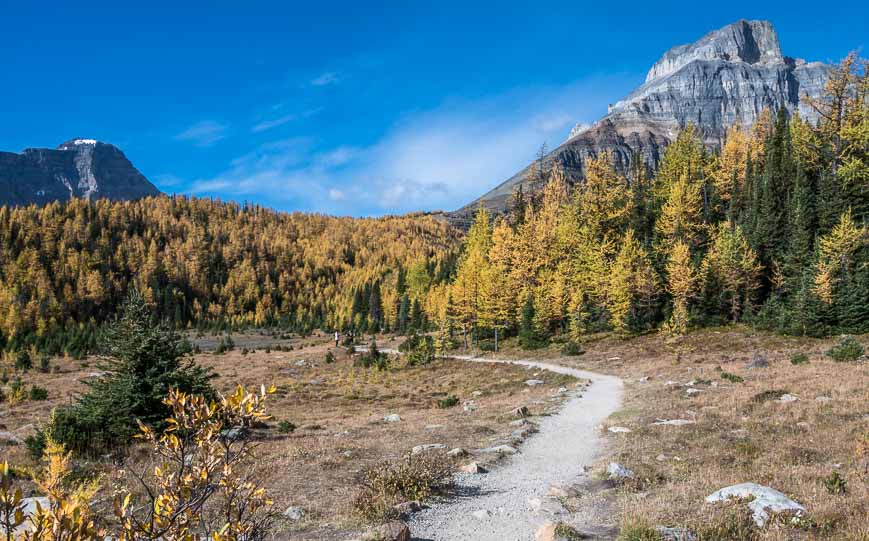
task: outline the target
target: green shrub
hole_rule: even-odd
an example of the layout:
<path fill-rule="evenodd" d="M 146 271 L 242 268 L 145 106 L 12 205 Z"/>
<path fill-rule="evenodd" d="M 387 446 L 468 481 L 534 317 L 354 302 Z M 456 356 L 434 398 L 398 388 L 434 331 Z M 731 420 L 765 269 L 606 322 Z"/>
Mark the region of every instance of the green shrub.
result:
<path fill-rule="evenodd" d="M 336 359 L 332 351 L 328 351 L 325 357 L 325 361 L 327 364 L 331 364 L 335 363 Z"/>
<path fill-rule="evenodd" d="M 40 401 L 48 399 L 48 390 L 37 385 L 33 385 L 30 390 L 29 395 L 29 399 L 33 401 Z"/>
<path fill-rule="evenodd" d="M 864 347 L 854 338 L 849 336 L 844 338 L 837 344 L 827 351 L 826 355 L 837 362 L 846 362 L 855 361 L 864 355 Z"/>
<path fill-rule="evenodd" d="M 561 349 L 562 355 L 569 356 L 576 356 L 581 355 L 585 353 L 584 347 L 580 343 L 573 341 L 568 341 L 564 343 Z"/>
<path fill-rule="evenodd" d="M 847 483 L 844 477 L 835 469 L 830 476 L 824 479 L 824 486 L 829 493 L 835 495 L 841 495 L 847 493 Z"/>
<path fill-rule="evenodd" d="M 370 368 L 374 367 L 380 370 L 386 370 L 388 367 L 388 356 L 384 353 L 379 351 L 375 340 L 372 340 L 367 352 L 363 355 L 354 360 L 354 367 Z"/>
<path fill-rule="evenodd" d="M 453 395 L 449 395 L 442 399 L 438 400 L 437 404 L 440 409 L 447 409 L 456 406 L 459 402 L 459 398 Z"/>
<path fill-rule="evenodd" d="M 660 541 L 662 536 L 651 526 L 645 522 L 633 521 L 623 525 L 620 529 L 617 541 Z"/>
<path fill-rule="evenodd" d="M 287 420 L 283 420 L 278 423 L 278 431 L 281 433 L 286 434 L 294 432 L 296 428 L 295 424 Z"/>
<path fill-rule="evenodd" d="M 39 361 L 39 371 L 43 373 L 47 373 L 51 371 L 50 357 L 47 355 L 41 355 Z"/>
<path fill-rule="evenodd" d="M 399 347 L 399 351 L 405 354 L 406 361 L 409 366 L 420 366 L 429 364 L 435 359 L 435 347 L 433 338 L 429 335 L 421 334 L 415 332 L 402 343 Z"/>
<path fill-rule="evenodd" d="M 798 365 L 807 364 L 809 361 L 809 356 L 804 353 L 797 353 L 791 357 L 790 361 L 792 365 Z"/>
<path fill-rule="evenodd" d="M 16 357 L 14 366 L 16 370 L 20 371 L 25 372 L 33 368 L 32 358 L 27 350 L 22 350 L 18 352 Z"/>
<path fill-rule="evenodd" d="M 492 352 L 496 351 L 495 342 L 494 340 L 480 340 L 477 345 L 481 351 Z"/>
<path fill-rule="evenodd" d="M 727 372 L 722 372 L 720 375 L 722 379 L 726 380 L 732 383 L 740 383 L 745 382 L 743 378 L 737 375 Z"/>
<path fill-rule="evenodd" d="M 46 443 L 46 434 L 42 431 L 37 431 L 36 434 L 27 436 L 24 441 L 29 455 L 32 460 L 37 461 L 43 458 L 45 451 Z"/>

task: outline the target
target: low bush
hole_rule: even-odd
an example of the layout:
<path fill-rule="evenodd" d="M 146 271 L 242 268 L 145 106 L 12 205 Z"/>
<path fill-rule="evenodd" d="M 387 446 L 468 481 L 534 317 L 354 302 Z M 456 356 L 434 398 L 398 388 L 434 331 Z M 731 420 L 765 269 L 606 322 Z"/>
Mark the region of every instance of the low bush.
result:
<path fill-rule="evenodd" d="M 431 363 L 435 357 L 435 347 L 433 338 L 429 335 L 414 333 L 403 342 L 399 347 L 399 351 L 404 352 L 408 366 L 422 366 Z"/>
<path fill-rule="evenodd" d="M 37 385 L 33 385 L 30 390 L 29 395 L 29 399 L 33 401 L 40 401 L 48 399 L 48 390 Z"/>
<path fill-rule="evenodd" d="M 853 337 L 849 336 L 844 338 L 837 344 L 831 348 L 825 354 L 836 362 L 848 362 L 855 361 L 864 355 L 864 347 Z"/>
<path fill-rule="evenodd" d="M 847 493 L 847 483 L 844 477 L 835 469 L 831 474 L 831 475 L 824 479 L 824 486 L 829 493 L 835 495 L 841 495 Z"/>
<path fill-rule="evenodd" d="M 324 358 L 326 364 L 332 364 L 337 360 L 332 352 L 332 351 L 328 351 L 325 356 L 325 360 Z"/>
<path fill-rule="evenodd" d="M 745 382 L 743 378 L 737 375 L 727 372 L 722 372 L 720 375 L 722 379 L 723 379 L 732 383 L 740 383 Z"/>
<path fill-rule="evenodd" d="M 278 431 L 281 433 L 286 434 L 294 432 L 296 428 L 296 425 L 290 421 L 286 420 L 283 420 L 278 423 Z"/>
<path fill-rule="evenodd" d="M 377 348 L 376 340 L 372 340 L 371 344 L 365 354 L 359 357 L 354 360 L 354 366 L 364 368 L 376 368 L 379 370 L 386 370 L 388 367 L 388 356 Z"/>
<path fill-rule="evenodd" d="M 50 357 L 47 355 L 41 355 L 39 361 L 39 371 L 43 373 L 47 373 L 51 371 Z"/>
<path fill-rule="evenodd" d="M 360 489 L 353 501 L 353 510 L 363 520 L 373 522 L 395 517 L 394 505 L 408 501 L 416 501 L 423 502 L 447 488 L 452 480 L 453 464 L 445 454 L 430 453 L 416 456 L 410 455 L 394 463 L 386 462 L 364 470 L 359 481 Z"/>
<path fill-rule="evenodd" d="M 791 357 L 790 361 L 792 365 L 798 365 L 807 364 L 809 361 L 809 356 L 804 353 L 797 353 Z"/>
<path fill-rule="evenodd" d="M 459 402 L 459 398 L 453 395 L 449 395 L 442 399 L 438 400 L 437 404 L 439 409 L 446 409 L 451 408 L 457 405 Z"/>
<path fill-rule="evenodd" d="M 25 372 L 33 368 L 32 358 L 27 350 L 22 350 L 17 353 L 14 366 L 16 370 L 20 371 Z"/>
<path fill-rule="evenodd" d="M 565 342 L 561 349 L 562 355 L 569 356 L 576 356 L 581 355 L 585 353 L 583 346 L 579 343 L 574 341 Z"/>

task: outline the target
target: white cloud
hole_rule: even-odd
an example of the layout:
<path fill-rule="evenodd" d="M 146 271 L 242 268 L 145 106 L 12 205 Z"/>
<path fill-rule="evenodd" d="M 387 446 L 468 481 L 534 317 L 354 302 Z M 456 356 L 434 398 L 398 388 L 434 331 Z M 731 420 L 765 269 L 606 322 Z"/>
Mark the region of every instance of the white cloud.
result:
<path fill-rule="evenodd" d="M 220 140 L 226 137 L 227 126 L 212 120 L 205 120 L 192 125 L 174 136 L 174 140 L 190 142 L 199 147 L 207 147 L 211 146 Z"/>
<path fill-rule="evenodd" d="M 338 73 L 334 72 L 326 72 L 311 80 L 310 83 L 313 86 L 326 86 L 339 83 L 340 81 L 340 77 Z"/>
<path fill-rule="evenodd" d="M 281 117 L 269 120 L 263 120 L 252 127 L 251 132 L 254 133 L 258 133 L 272 129 L 290 122 L 296 119 L 297 115 L 293 114 L 289 114 Z"/>
<path fill-rule="evenodd" d="M 233 160 L 228 170 L 214 178 L 195 181 L 194 191 L 232 197 L 254 197 L 266 204 L 287 208 L 356 215 L 399 213 L 420 210 L 453 210 L 475 199 L 527 165 L 543 142 L 554 148 L 562 142 L 575 122 L 596 119 L 604 114 L 606 104 L 633 82 L 612 77 L 581 82 L 562 88 L 526 89 L 475 101 L 450 101 L 433 110 L 409 114 L 398 122 L 377 141 L 366 147 L 339 146 L 317 150 L 314 140 L 297 138 L 272 142 Z"/>

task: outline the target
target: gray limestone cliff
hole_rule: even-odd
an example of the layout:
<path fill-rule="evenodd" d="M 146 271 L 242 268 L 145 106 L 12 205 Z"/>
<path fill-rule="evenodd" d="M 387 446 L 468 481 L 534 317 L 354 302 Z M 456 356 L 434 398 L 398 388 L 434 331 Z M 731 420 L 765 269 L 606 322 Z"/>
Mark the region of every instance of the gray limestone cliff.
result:
<path fill-rule="evenodd" d="M 782 107 L 811 121 L 816 121 L 816 114 L 801 101 L 806 96 L 817 97 L 823 90 L 829 67 L 818 62 L 810 63 L 782 55 L 777 34 L 770 22 L 742 20 L 707 34 L 694 43 L 675 47 L 666 52 L 650 69 L 644 83 L 622 100 L 611 106 L 607 115 L 590 127 L 578 125 L 563 144 L 543 158 L 546 165 L 561 165 L 571 182 L 582 182 L 585 161 L 605 151 L 612 153 L 616 168 L 629 172 L 633 156 L 641 156 L 647 166 L 654 170 L 668 143 L 688 124 L 694 124 L 708 146 L 719 146 L 731 125 L 752 125 L 765 108 L 774 111 Z M 503 211 L 520 184 L 526 192 L 538 188 L 528 181 L 529 166 L 454 214 L 459 221 L 468 217 L 481 204 L 495 211 Z"/>
<path fill-rule="evenodd" d="M 143 176 L 117 147 L 90 139 L 73 139 L 61 145 L 57 149 L 27 148 L 21 154 L 0 151 L 0 204 L 15 205 L 42 204 L 54 201 L 65 201 L 72 198 L 126 200 L 161 194 L 159 190 Z"/>

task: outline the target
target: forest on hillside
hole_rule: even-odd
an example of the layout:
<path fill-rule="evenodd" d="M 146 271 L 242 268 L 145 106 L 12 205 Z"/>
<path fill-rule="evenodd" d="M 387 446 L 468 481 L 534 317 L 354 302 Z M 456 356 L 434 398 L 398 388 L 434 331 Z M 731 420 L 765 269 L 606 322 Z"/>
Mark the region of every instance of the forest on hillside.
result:
<path fill-rule="evenodd" d="M 443 338 L 484 339 L 484 345 L 498 335 L 518 335 L 522 344 L 532 348 L 556 337 L 576 343 L 585 334 L 609 329 L 626 335 L 660 328 L 680 334 L 692 326 L 745 322 L 787 334 L 869 333 L 869 81 L 865 64 L 852 54 L 833 70 L 823 98 L 810 102 L 821 118 L 814 126 L 784 111 L 766 111 L 752 128 L 731 128 L 719 152 L 708 152 L 690 125 L 668 147 L 653 177 L 640 165 L 625 178 L 614 170 L 610 156 L 601 155 L 586 164 L 584 184 L 571 192 L 560 170 L 535 169 L 545 187 L 532 201 L 518 191 L 508 214 L 494 218 L 480 208 L 468 235 L 446 306 L 436 316 Z"/>
<path fill-rule="evenodd" d="M 864 62 L 852 54 L 833 70 L 824 97 L 810 103 L 822 119 L 815 126 L 782 111 L 764 113 L 754 127 L 732 127 L 720 149 L 710 152 L 689 125 L 667 149 L 654 175 L 641 166 L 623 176 L 605 154 L 587 162 L 584 184 L 570 187 L 559 169 L 533 168 L 544 189 L 536 194 L 515 193 L 509 213 L 494 218 L 481 208 L 467 236 L 429 215 L 360 219 L 281 213 L 254 206 L 183 197 L 149 198 L 133 202 L 82 201 L 18 208 L 0 207 L 0 350 L 79 355 L 95 350 L 98 330 L 132 289 L 138 290 L 159 317 L 178 329 L 231 330 L 248 327 L 271 327 L 300 332 L 323 328 L 363 332 L 436 330 L 442 347 L 517 334 L 524 346 L 535 347 L 552 339 L 577 342 L 586 334 L 610 329 L 626 335 L 660 328 L 680 334 L 691 327 L 739 321 L 785 333 L 817 335 L 869 331 L 869 83 Z"/>
<path fill-rule="evenodd" d="M 0 207 L 0 350 L 13 351 L 30 348 L 53 354 L 82 355 L 94 350 L 100 327 L 114 314 L 131 289 L 138 289 L 159 318 L 177 327 L 232 331 L 244 327 L 276 327 L 301 333 L 320 328 L 380 328 L 396 321 L 403 305 L 409 315 L 414 306 L 420 315 L 432 284 L 446 281 L 453 269 L 460 244 L 460 232 L 429 216 L 417 215 L 371 219 L 337 218 L 317 214 L 281 213 L 254 206 L 183 197 L 155 197 L 132 202 L 76 201 L 18 208 Z"/>

